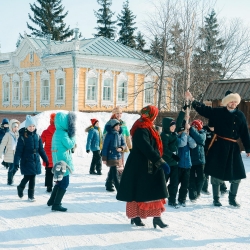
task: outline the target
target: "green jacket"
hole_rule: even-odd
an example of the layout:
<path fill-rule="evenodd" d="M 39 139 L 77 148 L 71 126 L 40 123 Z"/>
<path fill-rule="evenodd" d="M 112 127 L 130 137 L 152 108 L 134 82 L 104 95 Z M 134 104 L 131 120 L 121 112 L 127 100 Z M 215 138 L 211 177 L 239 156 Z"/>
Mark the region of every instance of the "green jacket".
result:
<path fill-rule="evenodd" d="M 179 127 L 181 127 L 183 120 L 185 116 L 185 112 L 184 111 L 180 111 L 176 121 L 176 127 L 175 132 L 171 132 L 170 131 L 170 124 L 174 119 L 170 117 L 167 117 L 163 118 L 162 123 L 162 130 L 161 137 L 163 145 L 163 156 L 162 158 L 170 165 L 168 166 L 173 166 L 178 165 L 178 161 L 177 163 L 172 157 L 172 155 L 174 152 L 177 156 L 178 154 L 178 135 L 176 132 L 177 131 Z"/>

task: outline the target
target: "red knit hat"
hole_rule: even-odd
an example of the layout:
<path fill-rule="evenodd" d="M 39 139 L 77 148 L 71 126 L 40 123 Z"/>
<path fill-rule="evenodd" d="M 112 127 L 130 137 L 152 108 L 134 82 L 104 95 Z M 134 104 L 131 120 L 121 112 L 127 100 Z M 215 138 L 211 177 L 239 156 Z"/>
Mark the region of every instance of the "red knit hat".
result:
<path fill-rule="evenodd" d="M 191 126 L 195 127 L 199 132 L 203 127 L 203 122 L 201 120 L 197 119 L 198 120 L 194 120 L 191 124 Z"/>
<path fill-rule="evenodd" d="M 89 119 L 91 120 L 91 124 L 94 126 L 98 121 L 97 119 L 93 118 L 94 119 Z"/>
<path fill-rule="evenodd" d="M 50 118 L 50 124 L 54 124 L 54 120 L 56 115 L 56 113 L 51 113 Z"/>

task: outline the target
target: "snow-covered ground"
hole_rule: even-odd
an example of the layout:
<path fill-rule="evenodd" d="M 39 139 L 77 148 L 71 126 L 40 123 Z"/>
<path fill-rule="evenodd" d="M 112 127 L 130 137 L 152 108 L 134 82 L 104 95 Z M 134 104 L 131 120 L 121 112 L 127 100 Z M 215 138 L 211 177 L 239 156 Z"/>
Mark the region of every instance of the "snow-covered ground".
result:
<path fill-rule="evenodd" d="M 212 195 L 207 196 L 202 194 L 197 203 L 187 202 L 187 207 L 176 209 L 166 207 L 166 211 L 162 216 L 165 223 L 169 224 L 169 228 L 161 229 L 154 229 L 151 218 L 144 220 L 146 226 L 142 228 L 130 225 L 130 221 L 126 218 L 124 202 L 120 202 L 115 199 L 116 192 L 110 193 L 105 190 L 104 184 L 108 168 L 103 165 L 103 176 L 88 175 L 92 155 L 85 154 L 85 149 L 86 133 L 82 132 L 83 137 L 79 141 L 78 153 L 74 155 L 75 171 L 70 178 L 70 184 L 62 204 L 69 209 L 66 213 L 54 212 L 46 205 L 49 195 L 45 190 L 44 183 L 44 172 L 36 178 L 36 188 L 35 192 L 36 202 L 31 203 L 27 199 L 27 189 L 25 189 L 23 200 L 18 198 L 16 188 L 22 177 L 18 171 L 15 178 L 15 184 L 11 186 L 6 185 L 7 170 L 0 166 L 0 249 L 86 249 L 105 249 L 109 250 L 130 249 L 225 249 L 250 249 L 250 185 L 249 181 L 250 173 L 250 159 L 246 158 L 244 152 L 242 155 L 245 165 L 248 179 L 242 180 L 237 198 L 241 206 L 240 210 L 228 206 L 227 195 L 221 197 L 222 207 L 213 207 L 212 202 Z M 78 118 L 83 123 L 79 129 L 83 130 L 89 125 L 90 114 L 84 114 L 85 119 Z M 48 121 L 48 114 L 41 114 L 38 120 L 40 125 Z M 101 116 L 95 115 L 104 124 L 110 116 L 109 112 Z M 128 115 L 125 119 L 130 127 L 136 118 Z M 41 131 L 38 124 L 38 131 Z"/>

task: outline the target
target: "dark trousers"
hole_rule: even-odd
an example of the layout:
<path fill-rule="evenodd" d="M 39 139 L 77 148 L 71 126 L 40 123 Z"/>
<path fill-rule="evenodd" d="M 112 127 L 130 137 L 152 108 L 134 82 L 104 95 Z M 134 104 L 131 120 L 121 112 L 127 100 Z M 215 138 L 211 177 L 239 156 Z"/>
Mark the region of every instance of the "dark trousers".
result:
<path fill-rule="evenodd" d="M 46 167 L 45 170 L 45 186 L 49 187 L 53 187 L 53 174 L 51 170 L 53 169 L 50 167 Z"/>
<path fill-rule="evenodd" d="M 29 183 L 29 187 L 27 188 L 32 189 L 34 189 L 35 185 L 35 179 L 36 175 L 24 175 L 24 176 L 19 185 L 20 187 L 25 188 L 25 187 L 27 183 L 28 181 Z"/>
<path fill-rule="evenodd" d="M 207 191 L 208 191 L 209 176 L 210 175 L 205 174 L 204 177 L 204 181 L 203 185 L 202 190 L 206 192 Z M 220 184 L 220 191 L 227 191 L 227 187 L 224 181 L 222 181 L 224 182 Z"/>
<path fill-rule="evenodd" d="M 198 165 L 193 165 L 191 168 L 190 172 L 189 189 L 189 199 L 192 200 L 196 199 L 200 194 L 201 190 L 203 186 L 204 178 L 204 165 L 202 164 Z"/>
<path fill-rule="evenodd" d="M 178 189 L 179 178 L 178 173 L 178 166 L 176 165 L 174 166 L 170 166 L 170 174 L 165 174 L 166 183 L 170 180 L 168 187 L 169 197 L 168 199 L 170 203 L 171 202 L 175 203 L 176 201 L 176 197 Z"/>
<path fill-rule="evenodd" d="M 90 167 L 90 172 L 92 172 L 96 170 L 98 171 L 96 172 L 100 172 L 102 170 L 102 166 L 101 157 L 100 150 L 96 150 L 98 151 L 93 151 L 93 155 L 92 160 Z"/>
<path fill-rule="evenodd" d="M 109 183 L 114 183 L 116 189 L 117 191 L 119 187 L 119 183 L 117 173 L 117 167 L 115 166 L 111 166 L 109 172 L 108 171 L 108 176 L 106 182 L 106 186 L 108 182 Z"/>
<path fill-rule="evenodd" d="M 13 182 L 13 178 L 15 174 L 17 171 L 17 169 L 15 168 L 13 163 L 5 163 L 6 168 L 8 168 L 7 182 L 10 186 Z"/>
<path fill-rule="evenodd" d="M 179 187 L 179 192 L 178 201 L 181 202 L 185 202 L 186 200 L 188 190 L 189 186 L 190 172 L 190 168 L 180 168 L 179 166 L 178 172 L 179 180 L 179 184 L 181 184 L 180 189 Z"/>
<path fill-rule="evenodd" d="M 64 190 L 66 190 L 69 185 L 69 175 L 66 176 L 65 175 L 61 181 L 57 181 L 56 184 L 58 187 Z"/>

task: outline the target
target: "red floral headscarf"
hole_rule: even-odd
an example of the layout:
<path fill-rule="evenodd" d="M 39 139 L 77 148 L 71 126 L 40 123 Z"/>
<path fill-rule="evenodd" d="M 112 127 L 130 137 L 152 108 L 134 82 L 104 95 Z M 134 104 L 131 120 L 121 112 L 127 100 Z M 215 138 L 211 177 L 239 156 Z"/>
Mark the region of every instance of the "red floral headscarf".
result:
<path fill-rule="evenodd" d="M 163 147 L 161 139 L 157 131 L 155 130 L 153 122 L 157 116 L 159 111 L 157 107 L 150 105 L 148 105 L 141 110 L 141 116 L 133 125 L 130 131 L 131 135 L 132 136 L 133 136 L 137 128 L 147 128 L 150 132 L 153 137 L 156 141 L 157 147 L 160 153 L 160 156 L 162 156 L 163 152 Z"/>

